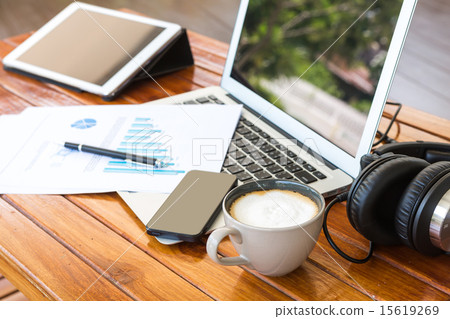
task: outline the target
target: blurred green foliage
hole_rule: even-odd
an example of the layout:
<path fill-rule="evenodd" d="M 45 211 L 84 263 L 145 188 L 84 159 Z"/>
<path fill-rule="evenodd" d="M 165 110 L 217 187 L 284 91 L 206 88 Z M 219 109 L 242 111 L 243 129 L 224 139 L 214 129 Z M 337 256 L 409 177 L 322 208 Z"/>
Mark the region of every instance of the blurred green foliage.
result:
<path fill-rule="evenodd" d="M 262 89 L 260 79 L 272 80 L 282 76 L 304 79 L 332 95 L 345 100 L 359 110 L 367 112 L 370 107 L 373 92 L 362 92 L 350 93 L 347 85 L 327 68 L 327 62 L 337 58 L 348 69 L 364 67 L 368 72 L 369 79 L 375 87 L 383 66 L 385 56 L 402 1 L 398 0 L 380 0 L 375 3 L 365 0 L 255 0 L 250 2 L 246 23 L 246 28 L 242 36 L 236 60 L 237 68 L 254 87 L 262 90 L 268 100 L 274 102 L 277 98 L 266 89 Z"/>

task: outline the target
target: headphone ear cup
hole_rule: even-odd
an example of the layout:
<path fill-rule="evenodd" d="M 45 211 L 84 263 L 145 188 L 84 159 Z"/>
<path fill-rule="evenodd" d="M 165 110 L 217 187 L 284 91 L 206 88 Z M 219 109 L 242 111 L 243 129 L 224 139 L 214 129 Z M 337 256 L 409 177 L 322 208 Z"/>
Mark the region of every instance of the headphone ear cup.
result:
<path fill-rule="evenodd" d="M 418 210 L 423 199 L 432 186 L 443 176 L 444 176 L 450 172 L 450 162 L 438 162 L 428 166 L 424 169 L 413 179 L 405 190 L 399 202 L 395 217 L 395 225 L 396 231 L 401 241 L 406 245 L 412 248 L 417 249 L 415 242 L 415 235 L 413 230 L 414 220 L 420 217 L 420 213 Z M 421 253 L 430 254 L 435 253 L 435 249 L 430 248 L 430 251 L 421 251 Z M 426 223 L 420 223 L 419 227 L 429 227 L 431 220 Z M 422 246 L 432 246 L 430 240 L 430 245 L 419 245 Z M 429 235 L 427 239 L 429 241 Z"/>
<path fill-rule="evenodd" d="M 393 155 L 386 158 L 381 158 L 367 167 L 355 181 L 349 193 L 347 205 L 347 214 L 350 221 L 354 228 L 366 238 L 376 243 L 387 245 L 392 245 L 400 243 L 394 224 L 395 215 L 399 201 L 402 195 L 403 191 L 413 178 L 423 169 L 429 165 L 425 160 L 398 155 Z"/>

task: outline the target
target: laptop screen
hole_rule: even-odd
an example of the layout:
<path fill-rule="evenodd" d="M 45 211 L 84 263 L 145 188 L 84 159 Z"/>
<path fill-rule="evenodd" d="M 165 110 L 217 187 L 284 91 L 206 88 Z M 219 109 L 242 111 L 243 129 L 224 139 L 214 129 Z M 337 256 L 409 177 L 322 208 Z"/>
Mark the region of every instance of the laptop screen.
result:
<path fill-rule="evenodd" d="M 403 0 L 379 1 L 374 2 L 341 0 L 335 1 L 300 0 L 261 0 L 249 2 L 231 73 L 231 77 L 239 82 L 349 154 L 355 156 L 362 136 L 367 118 L 402 4 Z"/>

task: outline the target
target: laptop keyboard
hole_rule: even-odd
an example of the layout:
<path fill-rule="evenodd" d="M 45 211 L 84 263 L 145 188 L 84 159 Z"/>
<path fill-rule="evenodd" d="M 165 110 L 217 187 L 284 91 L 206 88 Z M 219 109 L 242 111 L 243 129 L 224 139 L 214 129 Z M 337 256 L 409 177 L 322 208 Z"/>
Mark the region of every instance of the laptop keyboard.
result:
<path fill-rule="evenodd" d="M 237 179 L 242 182 L 246 182 L 254 179 L 258 180 L 273 178 L 292 180 L 290 179 L 298 180 L 306 184 L 314 182 L 320 179 L 325 179 L 326 175 L 321 172 L 315 167 L 302 159 L 293 152 L 278 142 L 260 128 L 242 116 L 240 119 L 230 145 L 221 171 L 236 175 Z M 208 96 L 182 102 L 185 104 L 204 104 L 208 103 L 225 104 L 212 94 Z"/>

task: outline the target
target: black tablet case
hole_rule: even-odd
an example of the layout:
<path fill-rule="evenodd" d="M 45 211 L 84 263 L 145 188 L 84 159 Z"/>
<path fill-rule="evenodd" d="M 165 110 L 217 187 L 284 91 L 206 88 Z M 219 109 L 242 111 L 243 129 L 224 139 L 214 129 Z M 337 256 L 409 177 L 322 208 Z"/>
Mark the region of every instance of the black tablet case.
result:
<path fill-rule="evenodd" d="M 180 34 L 175 38 L 164 46 L 160 52 L 147 62 L 148 63 L 144 66 L 145 72 L 142 70 L 123 84 L 113 95 L 106 96 L 102 96 L 102 99 L 106 101 L 112 101 L 125 89 L 136 81 L 147 79 L 153 80 L 152 78 L 182 69 L 193 65 L 194 63 L 193 57 L 189 41 L 187 35 L 186 29 L 183 28 Z M 41 81 L 58 85 L 65 88 L 78 92 L 83 92 L 81 89 L 44 77 L 37 75 L 18 69 L 4 66 L 5 70 L 28 76 Z"/>

